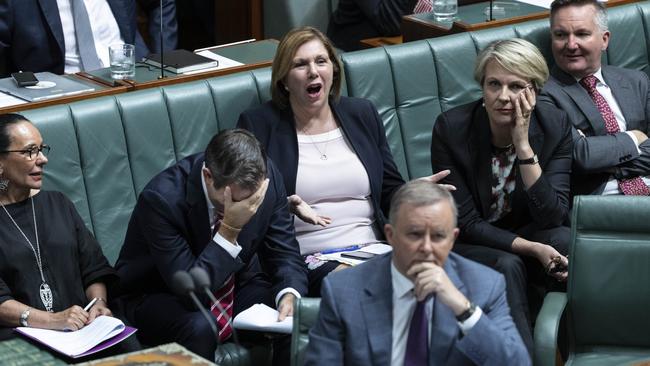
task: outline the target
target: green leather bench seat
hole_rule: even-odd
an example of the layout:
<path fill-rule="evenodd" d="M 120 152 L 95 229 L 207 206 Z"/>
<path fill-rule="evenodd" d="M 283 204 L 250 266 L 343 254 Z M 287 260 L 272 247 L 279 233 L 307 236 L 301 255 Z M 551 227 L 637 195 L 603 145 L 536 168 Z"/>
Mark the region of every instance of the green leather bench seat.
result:
<path fill-rule="evenodd" d="M 114 263 L 120 251 L 129 218 L 139 193 L 147 182 L 158 172 L 186 156 L 204 149 L 210 138 L 219 130 L 233 127 L 242 111 L 270 99 L 270 68 L 221 77 L 26 111 L 25 115 L 39 127 L 46 142 L 53 147 L 45 172 L 44 189 L 61 191 L 72 199 L 89 229 L 93 231 L 110 262 Z M 481 95 L 479 86 L 472 78 L 475 59 L 480 49 L 493 40 L 520 36 L 538 45 L 549 63 L 553 65 L 547 19 L 492 29 L 343 54 L 345 80 L 343 94 L 367 98 L 374 102 L 385 124 L 388 141 L 399 169 L 406 179 L 430 175 L 430 143 L 433 124 L 441 112 L 476 99 Z M 604 63 L 642 70 L 650 74 L 650 1 L 611 8 L 608 23 L 613 34 L 608 51 L 603 55 Z"/>
<path fill-rule="evenodd" d="M 225 77 L 107 97 L 87 100 L 75 103 L 27 111 L 24 115 L 36 123 L 48 144 L 53 146 L 45 172 L 44 189 L 62 191 L 72 199 L 86 224 L 94 233 L 110 262 L 114 263 L 119 253 L 131 213 L 139 193 L 154 175 L 186 156 L 203 150 L 211 138 L 218 130 L 233 127 L 242 111 L 269 98 L 270 70 L 264 69 Z"/>
<path fill-rule="evenodd" d="M 541 312 L 537 319 L 535 333 L 535 360 L 537 365 L 555 365 L 555 347 L 558 337 L 558 326 L 560 317 L 565 311 L 570 349 L 567 365 L 632 365 L 643 361 L 650 362 L 650 319 L 647 315 L 650 304 L 650 229 L 647 222 L 650 215 L 650 197 L 579 196 L 575 198 L 572 221 L 572 241 L 570 247 L 570 274 L 567 293 L 552 293 L 546 298 Z"/>

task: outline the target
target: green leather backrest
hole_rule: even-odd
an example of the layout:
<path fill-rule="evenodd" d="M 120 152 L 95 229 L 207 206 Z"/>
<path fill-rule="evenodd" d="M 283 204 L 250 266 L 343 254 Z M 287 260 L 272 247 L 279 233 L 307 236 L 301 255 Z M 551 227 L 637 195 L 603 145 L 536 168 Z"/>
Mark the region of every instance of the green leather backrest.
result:
<path fill-rule="evenodd" d="M 578 348 L 597 346 L 613 346 L 650 347 L 650 318 L 647 313 L 650 306 L 650 197 L 614 196 L 576 196 L 574 202 L 572 224 L 572 241 L 570 249 L 570 261 L 568 289 L 568 323 L 573 343 Z"/>
<path fill-rule="evenodd" d="M 300 298 L 296 300 L 294 312 L 291 346 L 291 366 L 302 366 L 304 362 L 304 353 L 309 341 L 309 332 L 311 328 L 317 321 L 321 299 L 319 298 Z"/>
<path fill-rule="evenodd" d="M 223 77 L 94 99 L 63 105 L 27 111 L 23 114 L 38 126 L 46 142 L 53 147 L 45 171 L 44 189 L 62 191 L 73 201 L 88 228 L 93 232 L 111 263 L 115 262 L 122 244 L 130 216 L 139 193 L 154 175 L 186 156 L 203 150 L 213 135 L 221 129 L 234 127 L 240 112 L 269 99 L 270 69 L 262 69 Z"/>
<path fill-rule="evenodd" d="M 369 98 L 378 109 L 386 127 L 389 143 L 397 164 L 403 176 L 411 179 L 431 174 L 430 161 L 430 143 L 433 124 L 440 113 L 456 106 L 478 99 L 481 95 L 480 87 L 473 78 L 474 64 L 479 51 L 492 41 L 516 37 L 524 38 L 537 45 L 551 68 L 554 64 L 551 48 L 548 18 L 486 30 L 458 34 L 392 46 L 342 54 L 349 96 Z M 613 34 L 608 51 L 603 54 L 603 62 L 613 65 L 643 70 L 650 74 L 649 46 L 650 42 L 650 2 L 645 2 L 615 7 L 609 10 L 609 26 Z"/>

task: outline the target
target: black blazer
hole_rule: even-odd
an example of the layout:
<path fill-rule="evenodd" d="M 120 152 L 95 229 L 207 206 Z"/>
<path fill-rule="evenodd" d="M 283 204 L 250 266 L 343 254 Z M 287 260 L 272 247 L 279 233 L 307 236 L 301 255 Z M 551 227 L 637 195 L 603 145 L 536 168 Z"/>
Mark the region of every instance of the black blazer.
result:
<path fill-rule="evenodd" d="M 526 191 L 522 182 L 517 165 L 516 187 L 512 197 L 512 208 L 513 226 L 508 230 L 496 227 L 486 221 L 491 203 L 491 134 L 487 112 L 479 101 L 457 107 L 441 114 L 434 125 L 432 137 L 431 154 L 432 167 L 434 171 L 450 169 L 451 173 L 443 182 L 455 185 L 457 190 L 453 192 L 458 208 L 458 219 L 461 241 L 471 244 L 483 245 L 510 251 L 512 242 L 517 236 L 513 231 L 533 222 L 538 229 L 550 228 L 561 225 L 567 216 L 569 208 L 569 189 L 572 158 L 572 145 L 571 132 L 566 114 L 547 104 L 537 104 L 531 118 L 529 130 L 529 141 L 533 150 L 537 154 L 543 173 L 536 183 Z"/>
<path fill-rule="evenodd" d="M 556 67 L 551 70 L 551 77 L 545 86 L 540 97 L 540 102 L 549 102 L 566 112 L 573 128 L 574 148 L 574 173 L 572 177 L 572 194 L 601 194 L 612 173 L 617 178 L 626 178 L 650 175 L 650 139 L 639 145 L 642 155 L 638 153 L 637 148 L 632 139 L 625 133 L 607 134 L 603 118 L 586 90 L 570 75 Z M 602 66 L 602 74 L 619 106 L 626 121 L 627 130 L 640 130 L 647 134 L 650 133 L 650 81 L 647 75 L 643 72 L 610 66 Z M 581 130 L 586 137 L 581 136 L 576 130 Z"/>
<path fill-rule="evenodd" d="M 2 0 L 0 4 L 0 76 L 20 70 L 36 72 L 49 71 L 58 74 L 63 74 L 65 61 L 64 56 L 65 51 L 63 31 L 56 0 Z M 107 0 L 120 30 L 121 35 L 126 43 L 134 44 L 136 31 L 136 8 L 134 0 Z"/>
<path fill-rule="evenodd" d="M 339 101 L 330 103 L 331 108 L 338 123 L 366 170 L 370 181 L 372 200 L 377 228 L 382 233 L 393 194 L 404 182 L 395 164 L 387 142 L 383 123 L 371 101 L 358 98 L 341 97 Z M 265 148 L 268 155 L 278 166 L 284 180 L 287 194 L 294 195 L 298 165 L 298 145 L 294 119 L 291 108 L 280 109 L 271 101 L 260 106 L 241 113 L 237 126 L 251 131 Z"/>
<path fill-rule="evenodd" d="M 268 274 L 273 285 L 273 297 L 284 288 L 291 287 L 304 295 L 307 289 L 306 268 L 300 255 L 288 209 L 282 178 L 273 164 L 268 162 L 269 186 L 262 204 L 257 212 L 243 228 L 238 237 L 238 243 L 243 249 L 235 259 L 212 240 L 209 216 L 201 181 L 201 169 L 205 160 L 201 153 L 186 158 L 160 173 L 149 182 L 140 195 L 131 217 L 123 246 L 115 266 L 121 279 L 122 294 L 172 293 L 171 280 L 174 273 L 179 270 L 188 270 L 195 266 L 203 267 L 211 277 L 213 291 L 218 289 L 231 274 L 235 273 L 238 286 L 244 285 L 247 271 L 256 269 L 258 256 L 264 270 Z"/>

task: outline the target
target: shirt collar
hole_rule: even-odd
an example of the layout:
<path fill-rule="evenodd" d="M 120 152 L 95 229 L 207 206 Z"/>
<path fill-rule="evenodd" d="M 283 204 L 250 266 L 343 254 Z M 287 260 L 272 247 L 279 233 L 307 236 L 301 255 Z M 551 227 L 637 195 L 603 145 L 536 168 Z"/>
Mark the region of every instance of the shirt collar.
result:
<path fill-rule="evenodd" d="M 215 207 L 209 198 L 206 185 L 205 179 L 203 174 L 201 171 L 201 182 L 204 195 L 204 198 L 206 201 L 207 206 L 209 215 L 209 222 L 212 223 L 214 222 L 215 214 Z M 205 163 L 204 162 L 201 169 L 205 168 Z"/>
<path fill-rule="evenodd" d="M 391 260 L 391 275 L 392 281 L 393 291 L 397 298 L 400 298 L 410 293 L 412 294 L 412 290 L 414 289 L 414 285 L 412 281 L 407 277 L 402 274 L 395 266 L 394 262 Z"/>
<path fill-rule="evenodd" d="M 593 76 L 597 78 L 598 82 L 606 86 L 608 86 L 605 81 L 602 74 L 602 68 L 598 68 L 598 70 L 592 74 Z M 577 78 L 573 77 L 577 80 L 576 81 L 580 82 L 581 78 Z"/>

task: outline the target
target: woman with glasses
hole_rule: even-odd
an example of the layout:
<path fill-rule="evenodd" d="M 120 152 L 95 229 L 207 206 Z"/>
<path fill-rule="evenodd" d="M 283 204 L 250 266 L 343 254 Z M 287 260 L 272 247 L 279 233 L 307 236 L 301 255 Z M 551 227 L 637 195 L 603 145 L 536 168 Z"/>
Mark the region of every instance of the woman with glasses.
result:
<path fill-rule="evenodd" d="M 86 227 L 71 201 L 59 192 L 41 191 L 44 167 L 48 161 L 49 146 L 45 145 L 37 128 L 23 116 L 16 114 L 0 115 L 0 339 L 9 337 L 13 327 L 22 326 L 61 330 L 77 330 L 88 324 L 101 315 L 113 315 L 107 305 L 106 282 L 114 280 L 115 274 L 103 254 L 99 245 Z M 97 299 L 87 312 L 83 307 L 93 299 Z"/>

